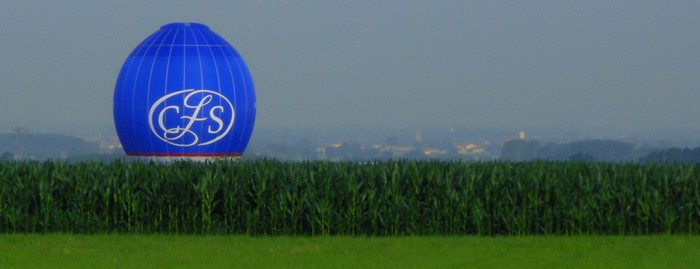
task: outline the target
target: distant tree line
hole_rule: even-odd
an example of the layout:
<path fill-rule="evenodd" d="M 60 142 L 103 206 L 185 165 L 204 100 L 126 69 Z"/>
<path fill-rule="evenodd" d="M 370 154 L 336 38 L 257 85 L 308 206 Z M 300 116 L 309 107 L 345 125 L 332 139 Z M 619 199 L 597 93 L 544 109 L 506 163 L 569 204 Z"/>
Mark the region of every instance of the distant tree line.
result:
<path fill-rule="evenodd" d="M 70 157 L 86 155 L 102 154 L 99 144 L 88 142 L 82 139 L 60 134 L 37 134 L 19 130 L 12 133 L 0 134 L 0 160 L 10 160 L 14 159 L 31 160 L 66 159 Z"/>
<path fill-rule="evenodd" d="M 588 140 L 569 143 L 548 143 L 542 146 L 538 140 L 530 140 L 518 139 L 506 142 L 502 148 L 501 155 L 501 160 L 517 161 L 540 160 L 573 161 L 635 161 L 647 154 L 649 150 L 640 147 L 632 143 L 613 140 Z"/>
<path fill-rule="evenodd" d="M 501 152 L 501 159 L 509 161 L 547 160 L 568 161 L 588 161 L 621 162 L 660 163 L 684 163 L 695 164 L 700 163 L 700 147 L 692 149 L 688 148 L 671 148 L 656 150 L 652 150 L 641 147 L 633 143 L 611 140 L 589 140 L 570 143 L 549 143 L 542 146 L 538 140 L 529 140 L 519 139 L 517 140 L 511 140 L 505 143 Z"/>
<path fill-rule="evenodd" d="M 14 158 L 14 154 L 10 152 L 6 151 L 5 151 L 0 154 L 0 161 L 6 161 L 13 160 Z"/>
<path fill-rule="evenodd" d="M 651 152 L 640 160 L 641 163 L 683 163 L 696 164 L 700 163 L 700 146 L 693 149 L 685 148 L 679 148 L 675 147 Z"/>
<path fill-rule="evenodd" d="M 537 140 L 516 139 L 507 141 L 501 148 L 500 160 L 509 161 L 551 160 L 562 161 L 638 162 L 643 163 L 700 163 L 700 148 L 671 148 L 655 150 L 638 146 L 634 143 L 612 140 L 587 140 L 569 143 L 541 143 Z M 320 160 L 367 161 L 397 159 L 435 159 L 469 161 L 474 159 L 468 155 L 459 155 L 447 142 L 436 145 L 420 143 L 414 143 L 411 151 L 398 154 L 382 150 L 355 142 L 345 142 L 333 147 L 326 147 L 324 151 L 318 151 L 319 143 L 308 138 L 304 138 L 295 143 L 279 142 L 248 150 L 243 159 L 268 158 L 286 160 Z M 0 134 L 0 161 L 17 160 L 43 160 L 52 159 L 65 160 L 70 162 L 97 161 L 107 162 L 126 157 L 121 150 L 113 152 L 102 150 L 97 143 L 89 142 L 79 138 L 57 134 L 35 134 L 23 129 L 18 129 L 10 133 Z M 427 145 L 447 149 L 447 151 L 437 156 L 428 156 L 422 151 Z M 401 144 L 395 141 L 390 141 L 389 145 Z"/>

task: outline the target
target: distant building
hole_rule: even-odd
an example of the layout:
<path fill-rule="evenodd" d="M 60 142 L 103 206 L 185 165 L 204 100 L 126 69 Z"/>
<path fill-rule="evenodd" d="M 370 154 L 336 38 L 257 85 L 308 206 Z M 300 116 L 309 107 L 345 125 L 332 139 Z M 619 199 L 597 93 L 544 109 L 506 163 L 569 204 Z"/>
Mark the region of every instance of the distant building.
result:
<path fill-rule="evenodd" d="M 457 153 L 461 155 L 472 154 L 481 154 L 486 152 L 486 150 L 482 147 L 478 145 L 474 144 L 463 144 L 461 145 L 456 145 L 455 147 L 457 151 Z"/>

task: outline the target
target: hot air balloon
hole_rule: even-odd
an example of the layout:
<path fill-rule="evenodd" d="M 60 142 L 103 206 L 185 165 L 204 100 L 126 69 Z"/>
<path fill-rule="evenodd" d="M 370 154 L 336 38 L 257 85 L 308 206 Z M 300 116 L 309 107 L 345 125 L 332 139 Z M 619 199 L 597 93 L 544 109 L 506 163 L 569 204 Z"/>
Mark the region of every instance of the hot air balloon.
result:
<path fill-rule="evenodd" d="M 171 23 L 163 26 L 140 43 L 127 58 L 122 67 L 115 86 L 113 108 L 115 127 L 123 148 L 127 155 L 141 159 L 166 161 L 188 159 L 201 161 L 219 158 L 234 158 L 242 155 L 251 136 L 255 119 L 256 103 L 253 81 L 249 71 L 241 56 L 231 45 L 205 25 L 197 23 Z"/>

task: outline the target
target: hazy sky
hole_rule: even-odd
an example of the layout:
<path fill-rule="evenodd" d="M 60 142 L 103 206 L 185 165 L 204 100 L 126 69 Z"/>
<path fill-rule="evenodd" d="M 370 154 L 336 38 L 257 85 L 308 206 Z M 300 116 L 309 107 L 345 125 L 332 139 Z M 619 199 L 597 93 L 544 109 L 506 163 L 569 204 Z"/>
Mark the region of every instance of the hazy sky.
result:
<path fill-rule="evenodd" d="M 257 91 L 257 127 L 325 127 L 345 126 L 406 128 L 436 126 L 460 126 L 525 129 L 548 128 L 579 132 L 615 130 L 638 132 L 666 129 L 700 132 L 700 1 L 408 1 L 167 1 L 30 1 L 3 1 L 0 16 L 0 133 L 22 125 L 34 130 L 63 132 L 112 128 L 112 102 L 115 80 L 124 61 L 134 47 L 163 24 L 179 21 L 204 23 L 227 40 L 242 54 L 251 71 Z"/>

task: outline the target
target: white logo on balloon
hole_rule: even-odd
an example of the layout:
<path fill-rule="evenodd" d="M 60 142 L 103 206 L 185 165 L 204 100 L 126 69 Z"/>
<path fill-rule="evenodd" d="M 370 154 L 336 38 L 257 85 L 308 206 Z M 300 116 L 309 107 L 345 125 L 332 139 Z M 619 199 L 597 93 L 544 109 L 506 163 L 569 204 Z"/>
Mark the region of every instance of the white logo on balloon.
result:
<path fill-rule="evenodd" d="M 219 93 L 209 90 L 203 90 L 187 89 L 168 94 L 160 98 L 153 104 L 149 110 L 149 125 L 152 132 L 161 140 L 172 145 L 184 147 L 197 146 L 205 146 L 219 141 L 229 133 L 233 126 L 235 116 L 235 112 L 232 104 L 226 97 Z M 200 135 L 192 129 L 196 122 L 204 125 L 207 133 L 215 137 L 204 141 L 200 141 Z M 167 105 L 170 98 L 185 94 L 181 104 Z M 179 125 L 173 126 L 169 126 L 165 118 L 173 116 L 180 118 Z M 221 101 L 213 102 L 216 97 Z M 223 121 L 227 118 L 231 119 L 227 122 Z M 159 111 L 160 105 L 165 105 Z M 228 113 L 231 117 L 225 117 Z M 184 143 L 181 141 L 191 141 Z M 200 97 L 197 101 L 196 97 Z"/>

